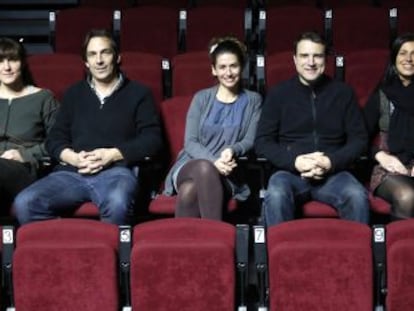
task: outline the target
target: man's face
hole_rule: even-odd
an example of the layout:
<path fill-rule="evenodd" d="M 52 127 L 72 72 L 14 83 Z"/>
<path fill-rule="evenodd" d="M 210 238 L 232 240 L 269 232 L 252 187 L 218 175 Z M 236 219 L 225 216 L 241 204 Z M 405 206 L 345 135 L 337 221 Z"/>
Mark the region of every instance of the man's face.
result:
<path fill-rule="evenodd" d="M 321 44 L 313 42 L 309 40 L 301 40 L 297 45 L 296 53 L 294 56 L 294 61 L 299 78 L 302 83 L 306 85 L 310 85 L 314 83 L 324 72 L 325 68 L 325 46 Z"/>
<path fill-rule="evenodd" d="M 111 44 L 109 39 L 105 37 L 93 37 L 89 42 L 87 46 L 86 55 L 86 60 L 85 65 L 89 70 L 91 74 L 93 79 L 98 82 L 107 83 L 111 82 L 112 80 L 116 78 L 116 71 L 115 64 L 118 64 L 120 60 L 119 57 L 115 61 L 115 51 L 112 49 Z"/>

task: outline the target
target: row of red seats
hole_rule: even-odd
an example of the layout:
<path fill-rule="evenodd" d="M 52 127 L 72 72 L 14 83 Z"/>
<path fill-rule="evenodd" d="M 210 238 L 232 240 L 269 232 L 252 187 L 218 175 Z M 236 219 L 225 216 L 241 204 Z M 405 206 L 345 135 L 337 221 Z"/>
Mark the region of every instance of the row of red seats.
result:
<path fill-rule="evenodd" d="M 62 10 L 51 15 L 55 52 L 78 53 L 85 33 L 92 28 L 112 28 L 119 39 L 121 51 L 137 51 L 155 53 L 170 58 L 182 52 L 189 51 L 206 50 L 209 41 L 212 37 L 233 34 L 245 41 L 252 52 L 256 51 L 269 54 L 278 51 L 292 50 L 294 41 L 299 33 L 308 30 L 315 30 L 325 34 L 335 52 L 343 54 L 352 51 L 369 48 L 388 48 L 390 42 L 398 33 L 414 31 L 413 8 L 392 9 L 373 7 L 364 7 L 360 8 L 350 7 L 322 10 L 315 7 L 299 6 L 274 7 L 260 10 L 254 15 L 252 10 L 234 7 L 201 7 L 188 10 L 180 10 L 166 7 L 147 6 L 121 10 L 101 9 L 83 7 Z M 226 18 L 216 18 L 219 16 L 226 16 Z"/>
<path fill-rule="evenodd" d="M 134 52 L 126 52 L 121 54 L 121 68 L 130 79 L 139 81 L 151 89 L 157 105 L 159 106 L 162 100 L 167 97 L 185 95 L 193 95 L 195 91 L 213 85 L 215 81 L 211 75 L 211 64 L 207 52 L 182 54 L 175 57 L 172 61 L 163 58 L 159 55 L 146 53 Z M 29 66 L 35 82 L 38 86 L 50 89 L 58 99 L 62 99 L 65 89 L 77 81 L 83 79 L 85 75 L 85 69 L 81 57 L 75 54 L 59 53 L 53 54 L 39 54 L 30 56 L 28 59 Z"/>
<path fill-rule="evenodd" d="M 171 97 L 192 95 L 198 90 L 213 85 L 215 81 L 211 74 L 211 63 L 205 51 L 177 55 L 171 61 L 155 54 L 135 52 L 122 52 L 121 67 L 130 79 L 137 80 L 151 88 L 158 107 L 163 99 Z M 332 76 L 345 81 L 354 87 L 360 104 L 364 105 L 369 95 L 381 78 L 388 59 L 388 49 L 367 49 L 359 51 L 355 51 L 344 56 L 328 56 L 326 72 Z M 35 82 L 41 87 L 47 88 L 53 91 L 57 98 L 61 99 L 63 93 L 68 86 L 84 77 L 84 66 L 81 59 L 78 55 L 61 53 L 33 55 L 29 57 L 29 63 Z M 293 62 L 293 52 L 288 51 L 266 55 L 257 55 L 255 64 L 248 64 L 244 75 L 245 85 L 249 88 L 254 89 L 265 95 L 266 90 L 273 85 L 294 75 L 295 69 Z"/>
<path fill-rule="evenodd" d="M 210 310 L 235 310 L 235 304 L 245 304 L 236 293 L 236 285 L 248 279 L 236 275 L 237 270 L 241 276 L 246 273 L 245 269 L 238 268 L 238 263 L 247 269 L 247 243 L 248 228 L 244 226 L 235 227 L 222 222 L 194 219 L 172 219 L 142 223 L 133 228 L 121 227 L 97 221 L 78 219 L 61 219 L 32 223 L 17 229 L 15 248 L 13 227 L 3 227 L 2 271 L 4 287 L 1 288 L 3 296 L 2 306 L 23 311 L 54 311 L 58 310 L 71 311 L 87 310 L 96 311 L 141 310 L 163 311 Z M 236 235 L 240 242 L 236 259 Z"/>
<path fill-rule="evenodd" d="M 412 6 L 412 0 L 253 0 L 249 1 L 239 0 L 80 0 L 80 5 L 85 6 L 103 7 L 120 8 L 120 7 L 124 8 L 143 5 L 160 5 L 178 8 L 218 5 L 254 7 L 282 6 L 287 5 L 305 5 L 323 7 L 336 7 L 361 5 L 370 6 L 383 6 L 387 7 L 394 6 Z"/>
<path fill-rule="evenodd" d="M 283 8 L 275 7 L 259 11 L 258 30 L 258 51 L 262 53 L 271 54 L 278 51 L 292 50 L 294 41 L 299 34 L 307 30 L 314 30 L 324 34 L 333 53 L 346 55 L 351 52 L 371 48 L 388 48 L 391 41 L 400 33 L 414 31 L 414 20 L 412 19 L 414 8 L 395 8 L 391 9 L 379 7 L 349 7 L 321 10 L 315 7 L 297 6 L 287 6 Z"/>
<path fill-rule="evenodd" d="M 249 307 L 261 310 L 324 310 L 347 311 L 351 309 L 361 311 L 381 310 L 396 311 L 411 311 L 414 307 L 413 289 L 414 269 L 412 262 L 414 258 L 414 220 L 397 221 L 386 226 L 370 228 L 365 225 L 344 220 L 312 219 L 290 221 L 264 230 L 262 226 L 254 226 L 252 235 L 248 225 L 233 226 L 222 222 L 185 218 L 152 221 L 136 225 L 133 229 L 87 220 L 53 220 L 29 224 L 18 229 L 14 248 L 13 227 L 3 227 L 3 288 L 2 305 L 24 311 L 45 310 L 84 310 L 109 311 L 122 310 L 183 311 L 219 310 L 224 311 L 245 310 Z M 247 284 L 258 294 L 249 295 Z M 253 240 L 253 252 L 249 252 L 249 240 Z"/>
<path fill-rule="evenodd" d="M 252 26 L 252 11 L 243 9 L 227 7 L 221 8 L 214 7 L 196 8 L 189 10 L 180 10 L 167 7 L 147 6 L 114 11 L 111 9 L 83 7 L 62 10 L 51 14 L 55 52 L 78 53 L 85 33 L 92 28 L 102 28 L 113 29 L 115 36 L 119 38 L 121 51 L 136 51 L 154 53 L 170 58 L 182 51 L 206 50 L 210 39 L 214 37 L 230 33 L 242 39 L 246 36 L 246 42 L 250 41 Z M 217 19 L 216 16 L 226 16 L 226 19 Z"/>

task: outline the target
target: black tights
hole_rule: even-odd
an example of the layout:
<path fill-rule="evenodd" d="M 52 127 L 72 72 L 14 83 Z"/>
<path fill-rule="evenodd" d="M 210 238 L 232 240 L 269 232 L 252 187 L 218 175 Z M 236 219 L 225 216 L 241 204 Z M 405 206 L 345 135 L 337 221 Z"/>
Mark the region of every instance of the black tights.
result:
<path fill-rule="evenodd" d="M 178 192 L 177 196 L 176 217 L 197 217 L 220 220 L 222 219 L 223 197 L 223 186 L 220 174 L 212 162 L 206 160 L 198 159 L 196 160 L 192 160 L 185 164 L 180 170 L 177 177 L 177 182 Z"/>
<path fill-rule="evenodd" d="M 0 158 L 0 215 L 5 213 L 7 214 L 12 203 L 16 195 L 23 189 L 32 183 L 35 179 L 30 172 L 30 169 L 23 164 L 19 162 L 11 160 Z"/>
<path fill-rule="evenodd" d="M 410 177 L 401 175 L 389 175 L 379 186 L 376 191 L 376 195 L 391 203 L 392 209 L 393 217 L 397 219 L 402 219 L 409 218 L 414 216 L 414 179 Z"/>

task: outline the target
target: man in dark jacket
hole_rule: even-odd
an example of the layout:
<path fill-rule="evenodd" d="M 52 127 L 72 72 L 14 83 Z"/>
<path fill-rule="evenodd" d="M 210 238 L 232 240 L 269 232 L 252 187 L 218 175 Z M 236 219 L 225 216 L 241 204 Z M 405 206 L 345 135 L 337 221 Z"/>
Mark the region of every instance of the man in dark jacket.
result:
<path fill-rule="evenodd" d="M 369 222 L 369 207 L 367 190 L 345 169 L 362 154 L 367 142 L 367 136 L 359 107 L 352 89 L 343 83 L 333 80 L 324 74 L 326 55 L 326 43 L 317 33 L 309 32 L 301 35 L 295 45 L 295 52 L 293 57 L 297 72 L 295 77 L 279 84 L 269 91 L 263 106 L 263 112 L 258 126 L 255 146 L 257 154 L 266 158 L 277 170 L 270 178 L 263 205 L 263 214 L 266 225 L 271 226 L 294 218 L 296 207 L 312 199 L 329 204 L 335 208 L 341 218 L 365 223 Z"/>
<path fill-rule="evenodd" d="M 142 85 L 127 79 L 119 70 L 120 58 L 116 44 L 110 33 L 104 30 L 92 30 L 86 37 L 83 52 L 85 65 L 89 72 L 88 78 L 70 87 L 65 94 L 55 122 L 46 141 L 46 147 L 49 153 L 59 164 L 54 172 L 33 184 L 18 195 L 14 204 L 18 220 L 22 224 L 37 220 L 42 220 L 57 217 L 64 211 L 77 209 L 82 202 L 93 201 L 99 208 L 102 220 L 116 224 L 126 224 L 133 205 L 137 187 L 137 166 L 139 161 L 150 155 L 154 155 L 161 147 L 160 125 L 150 90 Z"/>

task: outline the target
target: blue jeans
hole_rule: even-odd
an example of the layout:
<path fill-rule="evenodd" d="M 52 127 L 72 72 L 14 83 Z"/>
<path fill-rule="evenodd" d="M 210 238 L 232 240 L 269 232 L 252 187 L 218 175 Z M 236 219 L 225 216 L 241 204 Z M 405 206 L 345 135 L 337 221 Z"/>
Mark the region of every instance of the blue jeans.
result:
<path fill-rule="evenodd" d="M 14 206 L 17 218 L 20 224 L 24 224 L 34 221 L 50 219 L 57 217 L 65 212 L 76 210 L 82 203 L 91 201 L 97 205 L 100 212 L 100 216 L 103 221 L 115 224 L 127 224 L 132 211 L 137 190 L 137 179 L 132 170 L 124 167 L 114 167 L 105 170 L 95 175 L 82 175 L 75 172 L 63 171 L 54 172 L 34 183 L 20 193 L 15 199 Z"/>
<path fill-rule="evenodd" d="M 330 205 L 335 208 L 342 219 L 346 219 L 368 224 L 369 220 L 369 210 L 368 191 L 349 173 L 344 171 L 329 176 L 324 180 L 320 182 L 312 182 L 299 176 L 286 171 L 278 171 L 272 175 L 268 182 L 268 186 L 263 203 L 263 216 L 266 226 L 270 226 L 278 224 L 282 222 L 294 219 L 296 208 L 311 200 L 316 200 Z"/>

